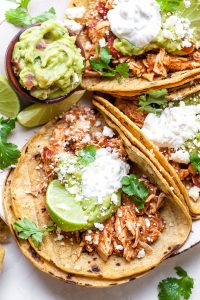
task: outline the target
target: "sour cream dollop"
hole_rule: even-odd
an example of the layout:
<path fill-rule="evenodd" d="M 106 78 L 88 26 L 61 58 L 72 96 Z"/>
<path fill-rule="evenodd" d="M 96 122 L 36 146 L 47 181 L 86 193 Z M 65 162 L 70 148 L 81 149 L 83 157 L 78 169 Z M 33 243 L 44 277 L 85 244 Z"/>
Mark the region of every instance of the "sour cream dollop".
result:
<path fill-rule="evenodd" d="M 160 7 L 158 3 L 154 0 L 119 0 L 118 4 L 114 8 L 108 12 L 108 18 L 112 32 L 119 38 L 125 39 L 135 46 L 141 48 L 145 46 L 151 42 L 155 38 L 159 32 L 161 28 L 161 20 Z"/>

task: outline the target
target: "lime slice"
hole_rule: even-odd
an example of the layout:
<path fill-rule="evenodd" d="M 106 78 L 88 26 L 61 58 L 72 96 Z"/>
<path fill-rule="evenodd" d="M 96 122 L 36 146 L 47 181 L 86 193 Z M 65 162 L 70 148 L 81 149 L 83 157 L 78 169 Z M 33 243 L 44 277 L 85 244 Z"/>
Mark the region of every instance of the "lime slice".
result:
<path fill-rule="evenodd" d="M 60 102 L 52 104 L 41 104 L 37 103 L 30 106 L 21 111 L 18 115 L 17 118 L 18 121 L 22 126 L 30 128 L 42 125 L 48 122 L 55 117 L 60 115 L 63 112 L 69 110 L 72 106 L 78 102 L 85 92 L 85 90 L 80 90 L 75 92 L 64 100 Z"/>
<path fill-rule="evenodd" d="M 0 113 L 10 118 L 15 118 L 17 115 L 20 109 L 20 103 L 18 98 L 16 94 L 10 86 L 6 77 L 0 75 Z"/>
<path fill-rule="evenodd" d="M 65 187 L 57 180 L 53 180 L 48 186 L 46 197 L 46 201 L 50 217 L 52 218 L 54 222 L 58 225 L 61 230 L 68 231 L 75 231 L 79 230 L 83 228 L 87 225 L 87 219 L 79 203 L 75 201 L 74 197 L 66 191 Z"/>

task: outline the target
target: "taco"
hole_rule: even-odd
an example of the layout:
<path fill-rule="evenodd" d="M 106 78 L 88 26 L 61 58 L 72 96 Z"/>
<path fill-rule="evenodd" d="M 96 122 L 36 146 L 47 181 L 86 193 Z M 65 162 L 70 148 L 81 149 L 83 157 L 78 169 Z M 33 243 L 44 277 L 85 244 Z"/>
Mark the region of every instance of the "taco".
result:
<path fill-rule="evenodd" d="M 183 85 L 195 78 L 200 78 L 199 25 L 200 4 L 197 0 L 185 1 L 177 1 L 172 4 L 168 1 L 156 0 L 147 0 L 143 1 L 129 0 L 99 0 L 95 1 L 83 0 L 72 0 L 70 3 L 65 15 L 65 25 L 79 35 L 86 53 L 86 62 L 85 75 L 83 79 L 82 86 L 87 90 L 104 92 L 110 94 L 122 96 L 132 96 L 141 94 L 152 89 L 160 89 L 164 87 L 170 88 Z"/>
<path fill-rule="evenodd" d="M 77 106 L 70 111 L 43 127 L 30 141 L 24 148 L 20 159 L 13 173 L 10 185 L 10 195 L 12 203 L 12 210 L 16 219 L 14 226 L 20 237 L 28 240 L 31 246 L 40 258 L 58 269 L 68 273 L 89 278 L 115 281 L 138 276 L 148 271 L 180 248 L 189 235 L 191 227 L 191 219 L 186 208 L 169 187 L 167 181 L 163 178 L 154 165 L 144 154 L 131 144 L 124 133 L 111 120 L 107 120 L 108 126 L 100 114 L 87 107 Z M 42 240 L 40 235 L 30 235 L 23 231 L 23 226 L 27 228 L 32 221 L 33 230 L 42 232 L 46 231 Z"/>
<path fill-rule="evenodd" d="M 103 280 L 99 278 L 95 279 L 93 278 L 83 277 L 69 273 L 65 272 L 58 268 L 52 263 L 47 261 L 38 255 L 36 251 L 32 247 L 29 242 L 18 237 L 12 225 L 15 222 L 16 218 L 12 210 L 12 204 L 10 192 L 10 187 L 13 174 L 13 169 L 9 174 L 7 178 L 4 186 L 3 197 L 4 208 L 6 215 L 7 221 L 10 226 L 10 230 L 19 248 L 25 257 L 37 268 L 41 271 L 53 277 L 53 278 L 61 280 L 69 284 L 75 284 L 87 287 L 91 287 L 100 288 L 109 287 L 119 285 L 131 281 L 135 279 L 135 277 L 126 278 L 121 280 Z M 139 278 L 145 274 L 140 274 Z"/>
<path fill-rule="evenodd" d="M 199 150 L 199 111 L 200 107 L 199 100 L 199 94 L 200 86 L 197 81 L 196 84 L 173 90 L 168 90 L 164 89 L 156 91 L 151 91 L 147 94 L 137 97 L 133 97 L 128 100 L 117 98 L 114 106 L 98 96 L 98 100 L 117 118 L 116 122 L 120 122 L 137 140 L 137 146 L 152 159 L 157 167 L 173 188 L 175 193 L 179 196 L 177 189 L 183 194 L 185 201 L 188 206 L 193 217 L 196 218 L 200 216 L 200 184 L 199 167 L 200 163 L 198 154 Z M 168 179 L 166 176 L 166 170 L 168 174 Z M 171 178 L 169 182 L 169 174 Z"/>

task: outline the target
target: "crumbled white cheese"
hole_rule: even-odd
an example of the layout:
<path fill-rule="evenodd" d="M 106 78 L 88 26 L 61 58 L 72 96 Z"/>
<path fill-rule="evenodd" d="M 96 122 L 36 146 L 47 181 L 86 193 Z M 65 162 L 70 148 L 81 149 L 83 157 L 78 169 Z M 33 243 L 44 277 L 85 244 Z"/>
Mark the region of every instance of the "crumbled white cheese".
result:
<path fill-rule="evenodd" d="M 192 46 L 192 43 L 187 40 L 183 40 L 182 43 L 182 47 L 187 48 L 188 48 Z"/>
<path fill-rule="evenodd" d="M 137 257 L 138 258 L 143 258 L 145 255 L 146 254 L 144 249 L 142 249 L 138 252 Z"/>
<path fill-rule="evenodd" d="M 146 218 L 145 219 L 145 224 L 147 228 L 149 228 L 151 223 L 150 224 L 150 220 Z"/>
<path fill-rule="evenodd" d="M 127 163 L 120 159 L 120 157 L 114 153 L 110 153 L 107 149 L 103 148 L 102 149 L 98 149 L 96 153 L 96 157 L 95 161 L 84 167 L 82 174 L 82 192 L 83 196 L 88 197 L 97 197 L 99 200 L 106 196 L 114 193 L 122 187 L 121 180 L 122 177 L 128 174 L 130 167 Z"/>
<path fill-rule="evenodd" d="M 90 242 L 92 241 L 92 237 L 90 235 L 86 235 L 88 236 L 85 236 L 85 240 L 89 242 Z"/>
<path fill-rule="evenodd" d="M 118 203 L 118 198 L 116 194 L 112 194 L 111 199 L 111 200 L 113 203 L 113 204 L 117 205 Z"/>
<path fill-rule="evenodd" d="M 64 24 L 68 29 L 72 30 L 75 34 L 77 34 L 81 31 L 82 27 L 82 25 L 77 22 L 73 20 L 66 19 L 64 20 Z"/>
<path fill-rule="evenodd" d="M 104 227 L 104 225 L 99 223 L 94 223 L 95 228 L 100 229 L 98 230 L 103 231 Z"/>
<path fill-rule="evenodd" d="M 172 160 L 176 162 L 181 163 L 188 164 L 190 161 L 190 157 L 189 153 L 185 150 L 180 150 L 182 149 L 178 150 L 174 153 L 171 154 L 170 160 Z"/>
<path fill-rule="evenodd" d="M 117 250 L 121 251 L 125 248 L 121 245 L 116 245 L 115 248 Z"/>
<path fill-rule="evenodd" d="M 105 38 L 101 38 L 99 41 L 99 44 L 101 48 L 105 47 L 106 46 L 106 42 Z"/>
<path fill-rule="evenodd" d="M 143 126 L 142 131 L 145 135 L 159 147 L 166 147 L 173 148 L 177 149 L 183 145 L 186 140 L 193 139 L 198 131 L 200 131 L 200 124 L 198 116 L 200 112 L 200 104 L 196 105 L 190 105 L 186 106 L 182 101 L 178 107 L 166 108 L 163 111 L 160 116 L 158 116 L 152 113 L 148 114 L 146 118 Z"/>
<path fill-rule="evenodd" d="M 92 44 L 88 41 L 86 41 L 85 46 L 85 50 L 90 50 L 92 46 Z"/>
<path fill-rule="evenodd" d="M 200 188 L 196 186 L 194 186 L 190 188 L 188 192 L 189 196 L 195 201 L 197 201 L 199 199 L 200 195 Z"/>
<path fill-rule="evenodd" d="M 107 136 L 111 138 L 113 137 L 115 133 L 114 133 L 112 129 L 106 126 L 104 126 L 103 131 L 102 135 L 103 134 L 105 136 Z"/>
<path fill-rule="evenodd" d="M 95 127 L 99 127 L 101 125 L 101 121 L 97 120 L 94 125 Z"/>
<path fill-rule="evenodd" d="M 78 7 L 74 7 L 68 8 L 65 10 L 65 14 L 66 18 L 71 19 L 82 18 L 86 10 L 85 6 L 82 6 Z"/>

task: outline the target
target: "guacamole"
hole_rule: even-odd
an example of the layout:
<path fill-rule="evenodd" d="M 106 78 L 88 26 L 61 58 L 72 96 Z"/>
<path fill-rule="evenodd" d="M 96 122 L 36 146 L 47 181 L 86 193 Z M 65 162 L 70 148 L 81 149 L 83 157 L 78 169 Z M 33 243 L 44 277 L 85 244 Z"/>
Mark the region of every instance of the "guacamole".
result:
<path fill-rule="evenodd" d="M 66 28 L 61 24 L 53 20 L 49 20 L 38 26 L 32 27 L 23 32 L 20 37 L 14 48 L 12 57 L 15 74 L 19 77 L 19 81 L 23 88 L 27 89 L 33 97 L 43 100 L 54 98 L 65 95 L 74 89 L 80 84 L 84 67 L 84 59 L 81 54 L 81 50 L 75 46 L 75 37 L 69 36 Z"/>

